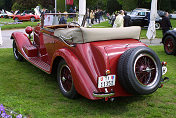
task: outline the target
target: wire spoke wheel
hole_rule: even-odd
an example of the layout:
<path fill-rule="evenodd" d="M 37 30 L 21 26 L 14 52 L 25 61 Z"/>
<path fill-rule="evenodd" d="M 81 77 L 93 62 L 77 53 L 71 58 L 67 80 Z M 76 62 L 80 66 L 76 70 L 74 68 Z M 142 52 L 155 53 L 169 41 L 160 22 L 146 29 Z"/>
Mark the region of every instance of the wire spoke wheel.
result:
<path fill-rule="evenodd" d="M 23 58 L 19 52 L 16 44 L 15 40 L 13 40 L 13 52 L 14 56 L 17 61 L 23 61 Z"/>
<path fill-rule="evenodd" d="M 135 62 L 134 71 L 135 74 L 137 79 L 142 85 L 147 86 L 151 86 L 153 82 L 154 83 L 156 81 L 158 74 L 157 76 L 158 68 L 155 61 L 154 60 L 151 56 L 144 54 L 145 55 L 141 54 L 136 60 Z"/>
<path fill-rule="evenodd" d="M 60 76 L 61 80 L 60 78 L 61 83 L 61 87 L 62 86 L 64 91 L 67 92 L 69 92 L 71 90 L 72 86 L 72 78 L 69 67 L 67 65 L 63 65 L 60 72 Z"/>
<path fill-rule="evenodd" d="M 173 37 L 169 35 L 165 37 L 164 42 L 164 49 L 166 53 L 166 54 L 171 55 L 172 55 L 176 54 L 176 40 L 173 38 L 175 37 Z"/>
<path fill-rule="evenodd" d="M 57 73 L 57 77 L 58 85 L 62 94 L 66 97 L 73 99 L 77 97 L 78 94 L 75 88 L 73 80 L 71 73 L 71 70 L 67 64 L 64 60 L 61 60 L 58 66 Z"/>
<path fill-rule="evenodd" d="M 174 44 L 172 40 L 173 39 L 167 39 L 164 46 L 165 46 L 166 51 L 169 52 L 173 52 L 174 48 Z"/>
<path fill-rule="evenodd" d="M 140 47 L 132 48 L 124 52 L 120 58 L 118 64 L 118 70 L 119 82 L 124 89 L 128 92 L 132 94 L 143 95 L 150 94 L 157 90 L 160 85 L 161 80 L 162 76 L 162 68 L 160 60 L 154 51 L 147 47 L 142 46 Z"/>

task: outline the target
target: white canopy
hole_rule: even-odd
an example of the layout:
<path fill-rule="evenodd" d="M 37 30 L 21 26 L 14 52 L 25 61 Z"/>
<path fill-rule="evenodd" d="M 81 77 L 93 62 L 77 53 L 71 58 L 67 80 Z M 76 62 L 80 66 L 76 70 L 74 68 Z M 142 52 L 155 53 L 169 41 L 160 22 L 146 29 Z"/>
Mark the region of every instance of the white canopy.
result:
<path fill-rule="evenodd" d="M 150 38 L 150 40 L 155 38 L 156 35 L 155 22 L 157 15 L 157 0 L 152 0 L 151 7 L 150 17 L 150 21 L 147 33 L 146 35 L 149 40 Z"/>
<path fill-rule="evenodd" d="M 85 13 L 86 15 L 86 0 L 79 0 L 79 17 L 78 22 L 81 26 Z"/>

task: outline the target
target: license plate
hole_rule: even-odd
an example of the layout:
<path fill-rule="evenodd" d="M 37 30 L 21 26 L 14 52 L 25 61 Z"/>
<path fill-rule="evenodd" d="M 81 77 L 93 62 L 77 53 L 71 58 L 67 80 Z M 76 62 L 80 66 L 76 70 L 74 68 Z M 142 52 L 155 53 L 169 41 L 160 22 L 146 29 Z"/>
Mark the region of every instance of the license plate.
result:
<path fill-rule="evenodd" d="M 162 66 L 162 75 L 165 75 L 167 72 L 167 67 L 166 66 Z"/>
<path fill-rule="evenodd" d="M 98 88 L 103 88 L 112 86 L 116 86 L 115 85 L 116 76 L 114 75 L 107 75 L 109 76 L 104 76 L 98 77 Z"/>

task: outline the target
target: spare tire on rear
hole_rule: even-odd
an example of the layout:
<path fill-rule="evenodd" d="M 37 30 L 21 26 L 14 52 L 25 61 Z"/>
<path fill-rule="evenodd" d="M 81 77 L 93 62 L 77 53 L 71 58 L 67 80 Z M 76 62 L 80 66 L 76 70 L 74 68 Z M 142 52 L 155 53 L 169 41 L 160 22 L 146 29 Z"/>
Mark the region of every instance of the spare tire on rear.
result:
<path fill-rule="evenodd" d="M 141 46 L 142 47 L 132 48 L 123 53 L 120 58 L 118 64 L 118 78 L 121 85 L 126 91 L 132 94 L 141 95 L 151 94 L 152 93 L 157 90 L 160 85 L 162 74 L 162 67 L 160 61 L 160 60 L 154 51 L 147 47 Z"/>

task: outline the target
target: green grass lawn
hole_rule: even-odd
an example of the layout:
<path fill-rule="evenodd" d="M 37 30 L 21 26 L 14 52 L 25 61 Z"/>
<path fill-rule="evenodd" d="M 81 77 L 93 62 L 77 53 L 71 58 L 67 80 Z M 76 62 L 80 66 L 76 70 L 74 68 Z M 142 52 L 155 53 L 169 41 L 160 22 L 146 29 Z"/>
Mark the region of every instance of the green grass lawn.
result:
<path fill-rule="evenodd" d="M 164 85 L 164 88 L 158 90 L 154 93 L 150 95 L 142 96 L 124 97 L 120 97 L 116 99 L 113 103 L 109 102 L 104 102 L 100 100 L 96 101 L 89 100 L 85 98 L 81 97 L 75 100 L 68 99 L 62 96 L 57 86 L 54 76 L 48 75 L 39 69 L 27 62 L 19 62 L 15 60 L 13 56 L 12 49 L 0 49 L 0 104 L 2 104 L 6 107 L 10 108 L 18 113 L 36 118 L 56 118 L 65 117 L 70 118 L 74 117 L 83 118 L 110 118 L 108 117 L 121 118 L 129 117 L 138 118 L 151 118 L 155 117 L 162 118 L 174 118 L 176 115 L 176 71 L 175 73 L 176 65 L 176 56 L 169 56 L 164 53 L 163 46 L 151 46 L 151 48 L 155 50 L 158 55 L 159 55 L 160 59 L 168 62 L 168 71 L 167 76 L 171 79 L 168 83 Z"/>
<path fill-rule="evenodd" d="M 107 22 L 109 21 L 104 21 L 106 22 L 103 22 L 99 24 L 93 25 L 93 28 L 100 28 L 105 27 L 103 28 L 107 27 L 105 28 L 109 27 L 113 27 Z M 142 29 L 141 34 L 141 39 L 146 39 L 147 37 L 146 38 L 147 29 Z M 155 30 L 157 31 L 156 34 L 156 38 L 162 38 L 163 37 L 162 30 Z M 174 29 L 175 27 L 176 29 L 176 20 L 171 19 L 171 23 Z"/>
<path fill-rule="evenodd" d="M 5 30 L 19 28 L 26 28 L 27 26 L 31 26 L 32 27 L 36 26 L 39 22 L 38 22 L 25 21 L 25 22 L 20 23 L 22 24 L 6 24 L 2 26 L 1 27 L 2 30 Z M 0 18 L 0 24 L 9 23 L 15 22 L 13 21 L 15 20 L 11 19 Z"/>

